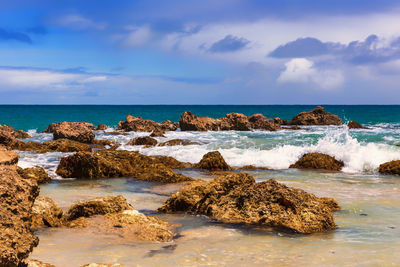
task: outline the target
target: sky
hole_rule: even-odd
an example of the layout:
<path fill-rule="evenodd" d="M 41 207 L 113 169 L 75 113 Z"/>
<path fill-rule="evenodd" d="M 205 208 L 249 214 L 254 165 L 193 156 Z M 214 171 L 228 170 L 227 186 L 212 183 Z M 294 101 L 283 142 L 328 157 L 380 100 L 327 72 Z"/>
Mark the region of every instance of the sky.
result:
<path fill-rule="evenodd" d="M 0 5 L 0 104 L 400 104 L 400 2 L 393 0 L 219 0 L 194 1 L 190 0 L 96 0 L 1 0 Z"/>

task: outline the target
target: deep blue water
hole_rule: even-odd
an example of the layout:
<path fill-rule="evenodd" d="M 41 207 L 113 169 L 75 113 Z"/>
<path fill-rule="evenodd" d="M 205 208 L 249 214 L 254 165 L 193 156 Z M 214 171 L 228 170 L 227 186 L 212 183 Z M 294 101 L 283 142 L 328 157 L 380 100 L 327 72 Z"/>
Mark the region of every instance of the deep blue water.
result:
<path fill-rule="evenodd" d="M 178 121 L 181 113 L 188 110 L 200 116 L 221 117 L 227 113 L 234 112 L 244 113 L 246 115 L 251 115 L 255 113 L 261 113 L 270 118 L 279 117 L 283 119 L 290 119 L 299 112 L 310 110 L 316 106 L 310 105 L 131 105 L 25 105 L 0 105 L 0 124 L 6 124 L 11 125 L 15 128 L 24 130 L 35 129 L 40 131 L 46 128 L 49 123 L 63 121 L 86 121 L 91 122 L 96 125 L 102 123 L 112 127 L 117 125 L 120 120 L 124 119 L 127 114 L 135 116 L 141 116 L 145 119 L 150 119 L 160 122 L 164 120 Z M 346 121 L 351 120 L 355 120 L 363 124 L 374 124 L 383 123 L 400 124 L 400 105 L 386 105 L 382 106 L 372 105 L 355 106 L 345 105 L 325 105 L 325 110 L 336 114 Z"/>

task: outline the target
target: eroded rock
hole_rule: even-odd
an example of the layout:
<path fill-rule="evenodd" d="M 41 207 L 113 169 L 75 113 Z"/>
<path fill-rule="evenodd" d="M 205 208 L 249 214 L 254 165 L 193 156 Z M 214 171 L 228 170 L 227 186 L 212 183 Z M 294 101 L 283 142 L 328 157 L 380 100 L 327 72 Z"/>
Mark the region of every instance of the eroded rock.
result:
<path fill-rule="evenodd" d="M 118 125 L 118 130 L 130 131 L 141 132 L 167 131 L 174 131 L 178 128 L 176 124 L 169 121 L 165 121 L 161 123 L 149 120 L 144 120 L 140 117 L 134 117 L 130 115 L 127 115 L 125 121 L 120 121 Z"/>
<path fill-rule="evenodd" d="M 157 141 L 157 140 L 149 136 L 144 136 L 146 137 L 137 137 L 130 140 L 127 144 L 128 145 L 135 146 L 142 145 L 146 147 L 149 147 L 156 146 L 158 142 Z"/>
<path fill-rule="evenodd" d="M 19 157 L 17 152 L 13 151 L 5 150 L 5 149 L 0 147 L 0 167 L 3 165 L 14 165 L 18 163 Z"/>
<path fill-rule="evenodd" d="M 0 130 L 8 132 L 14 137 L 18 139 L 23 139 L 32 137 L 29 134 L 22 130 L 18 130 L 16 131 L 12 126 L 6 125 L 0 125 Z"/>
<path fill-rule="evenodd" d="M 107 125 L 103 124 L 99 124 L 96 129 L 97 130 L 103 130 L 103 131 L 107 129 L 108 128 Z"/>
<path fill-rule="evenodd" d="M 292 164 L 289 168 L 308 169 L 323 169 L 333 171 L 340 171 L 344 165 L 343 161 L 335 159 L 335 158 L 329 155 L 324 154 L 320 153 L 307 153 L 302 156 L 296 163 Z"/>
<path fill-rule="evenodd" d="M 95 128 L 92 123 L 84 122 L 69 122 L 63 121 L 65 122 L 54 123 L 50 124 L 44 132 L 49 132 L 53 133 L 54 140 L 61 139 L 68 139 L 76 141 L 83 143 L 92 143 L 95 137 L 93 131 Z"/>
<path fill-rule="evenodd" d="M 53 227 L 59 227 L 63 225 L 63 212 L 59 206 L 49 197 L 45 196 L 38 196 L 36 199 L 32 208 L 32 228 Z"/>
<path fill-rule="evenodd" d="M 359 123 L 355 121 L 349 121 L 347 124 L 348 128 L 351 129 L 370 129 L 367 127 L 365 127 Z"/>
<path fill-rule="evenodd" d="M 219 151 L 212 151 L 214 152 L 209 152 L 204 155 L 200 162 L 194 165 L 194 167 L 208 170 L 213 171 L 225 171 L 232 170 L 232 168 L 227 164 L 222 156 Z"/>
<path fill-rule="evenodd" d="M 46 171 L 41 167 L 37 166 L 30 168 L 25 168 L 25 169 L 18 167 L 17 170 L 20 176 L 26 179 L 31 179 L 36 180 L 38 184 L 41 184 L 49 182 L 52 180 L 48 175 Z"/>
<path fill-rule="evenodd" d="M 319 106 L 314 109 L 308 112 L 302 112 L 293 117 L 292 121 L 289 123 L 292 125 L 339 125 L 343 124 L 343 122 L 340 118 L 340 117 L 334 114 L 327 112 L 325 112 L 323 107 Z"/>
<path fill-rule="evenodd" d="M 34 151 L 38 153 L 57 152 L 63 152 L 63 153 L 83 151 L 87 152 L 91 152 L 92 148 L 89 144 L 83 143 L 77 141 L 66 139 L 59 139 L 55 140 L 47 141 L 42 143 L 30 141 L 28 142 L 19 141 L 12 146 L 12 150 L 13 149 L 24 151 Z"/>
<path fill-rule="evenodd" d="M 388 162 L 384 163 L 379 166 L 379 173 L 384 174 L 396 175 L 400 175 L 400 160 L 395 160 Z"/>
<path fill-rule="evenodd" d="M 175 146 L 180 145 L 184 146 L 191 145 L 200 145 L 200 143 L 188 140 L 178 139 L 174 139 L 170 140 L 160 143 L 159 146 Z"/>

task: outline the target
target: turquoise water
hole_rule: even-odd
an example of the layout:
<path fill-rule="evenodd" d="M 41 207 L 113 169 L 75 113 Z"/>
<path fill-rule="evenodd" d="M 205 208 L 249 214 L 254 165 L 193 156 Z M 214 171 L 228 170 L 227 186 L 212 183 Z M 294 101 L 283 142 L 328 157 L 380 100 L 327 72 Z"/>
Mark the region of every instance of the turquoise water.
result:
<path fill-rule="evenodd" d="M 46 128 L 49 123 L 63 121 L 87 121 L 96 124 L 103 123 L 109 126 L 116 126 L 120 120 L 124 119 L 127 114 L 135 116 L 141 116 L 145 119 L 150 119 L 160 122 L 164 120 L 178 121 L 181 114 L 185 111 L 189 110 L 200 116 L 221 117 L 227 113 L 234 112 L 244 113 L 246 115 L 251 115 L 257 113 L 261 113 L 270 118 L 279 117 L 283 119 L 290 119 L 299 112 L 308 111 L 316 106 L 310 105 L 265 105 L 261 106 L 257 105 L 217 105 L 136 105 L 132 106 L 98 105 L 59 105 L 55 106 L 49 105 L 0 105 L 0 124 L 11 124 L 14 128 L 23 130 L 36 129 L 40 131 Z M 326 111 L 334 113 L 340 116 L 344 121 L 355 120 L 364 124 L 371 124 L 388 123 L 396 125 L 400 125 L 400 106 L 360 106 L 338 105 L 325 105 Z"/>

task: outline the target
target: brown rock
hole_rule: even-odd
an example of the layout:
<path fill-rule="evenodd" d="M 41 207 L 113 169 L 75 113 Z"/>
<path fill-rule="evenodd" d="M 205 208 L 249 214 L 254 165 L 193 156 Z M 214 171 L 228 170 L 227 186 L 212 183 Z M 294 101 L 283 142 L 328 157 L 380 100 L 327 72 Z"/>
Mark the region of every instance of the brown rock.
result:
<path fill-rule="evenodd" d="M 17 153 L 17 152 L 14 151 L 0 150 L 0 167 L 3 165 L 15 165 L 18 163 L 19 157 Z"/>
<path fill-rule="evenodd" d="M 39 192 L 39 188 L 34 180 L 30 180 L 21 178 L 16 171 L 14 166 L 0 166 L 0 266 L 17 266 L 23 259 L 27 258 L 29 254 L 38 243 L 38 238 L 33 233 L 31 229 L 31 211 L 33 203 Z"/>
<path fill-rule="evenodd" d="M 20 130 L 16 131 L 12 126 L 6 125 L 0 125 L 0 130 L 8 132 L 14 137 L 18 139 L 23 139 L 32 137 L 29 134 L 22 130 Z"/>
<path fill-rule="evenodd" d="M 255 114 L 253 115 L 248 117 L 249 122 L 252 129 L 260 129 L 264 130 L 275 131 L 279 129 L 282 122 L 281 121 L 279 118 L 271 119 L 266 118 L 264 115 L 260 114 Z"/>
<path fill-rule="evenodd" d="M 54 133 L 54 130 L 55 132 L 57 128 L 66 126 L 71 125 L 71 126 L 78 125 L 84 128 L 88 128 L 92 130 L 95 130 L 96 127 L 91 123 L 87 122 L 69 122 L 63 121 L 65 122 L 52 123 L 42 132 L 45 133 Z"/>
<path fill-rule="evenodd" d="M 59 227 L 63 225 L 63 212 L 59 206 L 49 197 L 43 196 L 38 196 L 36 199 L 32 208 L 32 228 L 55 227 Z"/>
<path fill-rule="evenodd" d="M 367 127 L 365 127 L 358 123 L 359 122 L 353 121 L 349 121 L 347 125 L 349 129 L 370 129 Z"/>
<path fill-rule="evenodd" d="M 400 160 L 395 160 L 388 162 L 384 163 L 379 166 L 379 173 L 384 174 L 396 175 L 400 175 Z"/>
<path fill-rule="evenodd" d="M 60 163 L 56 171 L 56 173 L 62 177 L 67 178 L 94 179 L 99 178 L 122 177 L 134 177 L 141 180 L 154 181 L 171 183 L 194 180 L 191 178 L 175 172 L 168 166 L 160 162 L 159 158 L 147 156 L 141 154 L 135 151 L 127 151 L 119 150 L 115 151 L 109 150 L 102 150 L 91 153 L 87 153 L 79 152 L 74 155 L 62 158 Z"/>
<path fill-rule="evenodd" d="M 323 169 L 333 171 L 340 171 L 344 165 L 343 161 L 338 160 L 331 156 L 325 154 L 319 153 L 307 153 L 302 156 L 295 164 L 290 165 L 289 169 L 290 168 L 307 169 Z"/>
<path fill-rule="evenodd" d="M 165 131 L 158 129 L 154 130 L 150 135 L 150 137 L 165 137 Z"/>
<path fill-rule="evenodd" d="M 27 259 L 23 261 L 23 263 L 18 267 L 55 267 L 55 265 L 50 264 L 46 263 L 33 259 Z"/>
<path fill-rule="evenodd" d="M 92 144 L 94 148 L 105 149 L 109 149 L 114 150 L 120 146 L 120 144 L 116 142 L 108 140 L 94 140 Z"/>
<path fill-rule="evenodd" d="M 12 146 L 12 150 L 13 149 L 24 151 L 36 151 L 37 153 L 58 152 L 65 152 L 63 153 L 72 152 L 80 152 L 78 151 L 91 152 L 93 148 L 88 144 L 75 141 L 67 139 L 59 139 L 55 140 L 47 141 L 42 143 L 29 141 L 27 142 L 19 141 Z"/>
<path fill-rule="evenodd" d="M 212 151 L 214 152 L 209 152 L 204 155 L 200 162 L 194 165 L 194 167 L 208 170 L 213 171 L 225 171 L 232 170 L 232 169 L 225 161 L 221 154 L 217 151 Z"/>
<path fill-rule="evenodd" d="M 68 139 L 84 143 L 92 143 L 95 137 L 95 135 L 92 130 L 96 129 L 91 123 L 83 122 L 68 122 L 64 121 L 64 122 L 50 124 L 44 132 L 52 132 L 53 134 L 54 140 L 61 139 Z"/>
<path fill-rule="evenodd" d="M 49 182 L 52 180 L 48 175 L 46 171 L 41 167 L 37 166 L 30 168 L 25 168 L 25 169 L 18 167 L 17 170 L 20 176 L 26 179 L 31 179 L 36 180 L 38 184 L 41 184 Z"/>
<path fill-rule="evenodd" d="M 180 145 L 184 146 L 191 145 L 200 145 L 200 143 L 191 141 L 189 140 L 177 139 L 173 139 L 165 142 L 160 143 L 159 146 L 175 146 Z"/>
<path fill-rule="evenodd" d="M 269 168 L 263 167 L 257 167 L 253 165 L 246 165 L 237 169 L 242 170 L 270 170 Z"/>
<path fill-rule="evenodd" d="M 175 131 L 177 128 L 176 124 L 169 121 L 166 121 L 162 123 L 159 123 L 154 121 L 148 120 L 144 120 L 140 117 L 134 117 L 130 115 L 126 115 L 126 121 L 120 121 L 118 125 L 118 130 L 130 131 L 141 132 L 152 132 L 157 130 L 166 131 Z"/>
<path fill-rule="evenodd" d="M 308 112 L 302 112 L 293 117 L 292 121 L 289 123 L 292 125 L 339 125 L 343 124 L 343 122 L 340 118 L 340 117 L 336 115 L 331 113 L 325 112 L 323 107 L 319 106 L 314 109 Z"/>
<path fill-rule="evenodd" d="M 106 130 L 108 128 L 107 125 L 103 124 L 99 124 L 96 129 L 97 130 Z"/>
<path fill-rule="evenodd" d="M 0 145 L 4 145 L 6 147 L 10 147 L 17 143 L 19 141 L 8 131 L 0 130 Z"/>
<path fill-rule="evenodd" d="M 288 187 L 273 180 L 256 183 L 253 177 L 244 173 L 222 175 L 210 181 L 206 182 L 202 181 L 194 182 L 170 197 L 159 210 L 161 212 L 190 212 L 196 214 L 203 214 L 222 222 L 231 223 L 241 223 L 265 227 L 270 227 L 281 230 L 287 230 L 304 234 L 327 231 L 336 228 L 334 221 L 332 210 L 325 200 L 317 197 L 302 190 Z"/>
<path fill-rule="evenodd" d="M 80 267 L 124 267 L 124 265 L 120 264 L 111 264 L 95 263 L 89 263 L 91 264 L 86 264 Z"/>
<path fill-rule="evenodd" d="M 149 136 L 144 136 L 146 137 L 137 137 L 130 140 L 127 144 L 133 146 L 142 145 L 146 147 L 151 147 L 157 145 L 157 140 Z"/>

